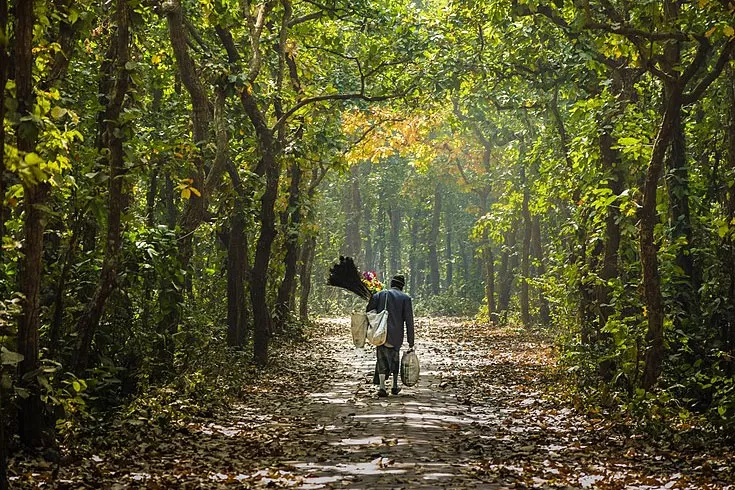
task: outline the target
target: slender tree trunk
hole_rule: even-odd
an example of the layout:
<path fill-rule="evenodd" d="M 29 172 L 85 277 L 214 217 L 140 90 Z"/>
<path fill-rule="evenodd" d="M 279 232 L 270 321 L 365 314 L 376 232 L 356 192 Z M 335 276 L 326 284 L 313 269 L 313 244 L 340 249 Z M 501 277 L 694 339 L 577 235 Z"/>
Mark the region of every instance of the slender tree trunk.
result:
<path fill-rule="evenodd" d="M 409 282 L 409 286 L 411 294 L 415 294 L 417 284 L 418 268 L 417 260 L 420 222 L 420 214 L 421 216 L 420 208 L 417 208 L 413 214 L 410 227 L 411 233 L 411 238 L 409 254 L 409 267 L 410 271 Z"/>
<path fill-rule="evenodd" d="M 499 273 L 500 287 L 498 299 L 498 313 L 506 317 L 508 312 L 512 290 L 513 280 L 514 263 L 517 256 L 515 249 L 516 245 L 516 229 L 517 223 L 513 223 L 510 230 L 506 234 L 504 238 L 504 248 L 500 263 L 500 269 Z"/>
<path fill-rule="evenodd" d="M 699 288 L 699 274 L 695 271 L 693 238 L 689 202 L 689 172 L 686 154 L 686 143 L 683 124 L 683 115 L 681 107 L 672 117 L 668 151 L 665 158 L 666 176 L 666 187 L 669 198 L 669 231 L 672 243 L 682 243 L 677 249 L 675 263 L 681 271 L 674 283 L 676 288 L 675 299 L 685 316 L 698 316 L 699 304 L 697 292 Z M 681 65 L 681 42 L 669 42 L 664 47 L 662 61 L 668 72 L 676 72 Z M 663 5 L 664 18 L 668 21 L 674 21 L 680 17 L 680 2 L 673 0 L 664 0 Z M 679 89 L 673 83 L 664 83 L 664 102 L 676 96 L 675 91 Z M 682 328 L 683 318 L 677 315 L 673 319 L 677 328 Z"/>
<path fill-rule="evenodd" d="M 594 324 L 594 311 L 595 307 L 593 294 L 593 290 L 588 279 L 590 270 L 594 270 L 596 257 L 599 247 L 595 247 L 591 253 L 588 252 L 588 229 L 590 217 L 590 212 L 588 208 L 580 208 L 578 212 L 578 226 L 575 234 L 576 241 L 572 243 L 569 262 L 577 267 L 578 273 L 575 286 L 577 290 L 579 303 L 578 314 L 578 322 L 580 326 L 581 340 L 584 345 L 591 346 L 597 339 Z"/>
<path fill-rule="evenodd" d="M 459 247 L 459 251 L 462 262 L 462 287 L 464 292 L 466 293 L 471 281 L 470 276 L 470 272 L 471 268 L 470 264 L 471 260 L 470 253 L 466 249 L 465 244 L 465 240 L 458 240 Z"/>
<path fill-rule="evenodd" d="M 276 237 L 275 216 L 274 206 L 278 195 L 278 186 L 280 174 L 280 166 L 276 157 L 272 151 L 266 151 L 261 158 L 267 162 L 265 164 L 266 187 L 261 199 L 261 209 L 259 213 L 260 234 L 256 244 L 256 249 L 254 263 L 251 275 L 251 300 L 253 308 L 254 330 L 254 354 L 256 362 L 262 366 L 267 365 L 269 339 L 272 331 L 270 313 L 267 298 L 267 282 L 268 272 L 271 255 L 271 246 Z"/>
<path fill-rule="evenodd" d="M 729 250 L 728 258 L 729 266 L 729 299 L 731 305 L 735 304 L 735 242 L 732 228 L 735 218 L 735 180 L 730 180 L 727 186 L 726 200 L 725 205 L 727 219 L 730 224 L 730 232 L 728 240 Z M 735 69 L 731 63 L 726 73 L 728 74 L 729 117 L 727 132 L 727 152 L 726 159 L 729 171 L 735 173 Z M 727 367 L 728 373 L 731 377 L 735 371 L 735 356 L 735 312 L 731 311 L 725 327 L 723 342 L 730 357 Z"/>
<path fill-rule="evenodd" d="M 271 256 L 271 247 L 277 233 L 276 226 L 275 204 L 278 196 L 278 188 L 281 170 L 275 140 L 263 114 L 258 107 L 256 101 L 250 93 L 244 90 L 241 94 L 241 101 L 244 109 L 255 129 L 261 156 L 255 171 L 256 175 L 265 177 L 265 188 L 261 197 L 258 218 L 260 225 L 260 232 L 256 245 L 254 261 L 250 278 L 250 292 L 253 311 L 254 331 L 254 357 L 257 364 L 263 366 L 267 365 L 269 340 L 272 330 L 267 294 L 267 284 L 268 272 Z"/>
<path fill-rule="evenodd" d="M 125 200 L 124 181 L 124 139 L 125 131 L 119 120 L 129 84 L 129 77 L 126 66 L 129 59 L 129 46 L 131 38 L 129 27 L 129 14 L 126 0 L 118 0 L 114 19 L 117 26 L 116 34 L 111 41 L 114 47 L 111 51 L 111 90 L 108 96 L 108 103 L 104 117 L 105 125 L 103 140 L 109 152 L 108 219 L 105 253 L 100 277 L 94 294 L 77 323 L 78 341 L 76 350 L 74 371 L 80 376 L 88 367 L 90 347 L 104 310 L 107 300 L 117 285 L 117 269 L 122 238 L 121 233 L 121 219 Z"/>
<path fill-rule="evenodd" d="M 432 294 L 438 295 L 440 291 L 440 274 L 437 247 L 437 243 L 439 239 L 441 210 L 442 206 L 442 187 L 439 182 L 435 188 L 432 210 L 432 215 L 431 228 L 429 233 L 428 250 L 429 270 L 430 268 L 429 281 Z"/>
<path fill-rule="evenodd" d="M 3 239 L 5 230 L 6 212 L 4 202 L 4 197 L 6 193 L 6 183 L 4 154 L 5 138 L 4 122 L 5 116 L 5 89 L 9 74 L 9 69 L 10 59 L 8 55 L 8 42 L 9 36 L 7 35 L 8 17 L 8 7 L 7 0 L 0 0 L 0 243 L 3 243 Z M 0 246 L 0 263 L 2 263 L 3 257 L 3 250 Z"/>
<path fill-rule="evenodd" d="M 647 171 L 643 191 L 643 203 L 640 213 L 640 250 L 648 327 L 646 337 L 647 344 L 642 384 L 644 389 L 652 388 L 661 374 L 664 354 L 664 314 L 657 254 L 658 249 L 656 245 L 654 231 L 658 218 L 656 210 L 658 184 L 663 170 L 666 151 L 674 129 L 675 122 L 680 118 L 681 106 L 681 87 L 675 86 L 669 93 L 663 118 L 654 145 Z"/>
<path fill-rule="evenodd" d="M 302 250 L 300 276 L 300 296 L 299 315 L 302 322 L 308 321 L 308 301 L 311 290 L 311 279 L 313 260 L 317 242 L 317 235 L 311 235 L 306 242 Z"/>
<path fill-rule="evenodd" d="M 169 172 L 165 172 L 164 185 L 162 192 L 162 197 L 165 213 L 166 225 L 170 230 L 174 230 L 179 219 L 178 212 L 175 201 L 174 183 Z"/>
<path fill-rule="evenodd" d="M 55 359 L 58 352 L 63 327 L 64 305 L 64 296 L 66 285 L 66 281 L 73 263 L 81 231 L 81 225 L 80 218 L 78 215 L 74 220 L 72 234 L 67 245 L 67 250 L 63 260 L 63 264 L 59 276 L 56 288 L 54 302 L 54 311 L 48 337 L 48 346 L 51 358 Z"/>
<path fill-rule="evenodd" d="M 686 143 L 684 131 L 682 113 L 672 124 L 672 131 L 671 140 L 666 160 L 666 180 L 670 206 L 669 207 L 670 214 L 669 218 L 671 239 L 672 243 L 681 243 L 677 250 L 675 262 L 681 272 L 681 276 L 676 282 L 676 301 L 687 316 L 698 317 L 699 303 L 698 292 L 700 285 L 700 278 L 695 266 L 693 237 L 689 201 L 689 170 L 686 155 Z M 682 318 L 678 316 L 674 318 L 678 328 L 682 326 Z"/>
<path fill-rule="evenodd" d="M 361 253 L 360 220 L 361 208 L 362 208 L 359 184 L 359 166 L 355 165 L 350 168 L 350 178 L 346 189 L 347 197 L 345 201 L 346 205 L 346 247 L 347 255 L 352 257 L 358 265 L 361 259 Z"/>
<path fill-rule="evenodd" d="M 158 179 L 160 171 L 160 167 L 156 162 L 150 172 L 149 183 L 149 188 L 146 194 L 146 218 L 145 220 L 146 224 L 149 228 L 154 226 L 156 221 L 155 217 L 156 211 L 156 197 L 158 194 Z"/>
<path fill-rule="evenodd" d="M 611 304 L 612 296 L 612 291 L 607 282 L 619 276 L 619 251 L 621 239 L 620 219 L 621 221 L 620 203 L 616 201 L 607 206 L 605 220 L 605 230 L 604 251 L 602 265 L 599 274 L 601 282 L 596 288 L 595 292 L 598 314 L 597 336 L 601 343 L 609 344 L 612 336 L 602 332 L 609 318 L 614 312 L 614 308 Z M 608 185 L 612 194 L 618 196 L 623 192 L 625 184 L 625 177 L 619 152 L 615 147 L 616 142 L 611 133 L 607 128 L 612 126 L 612 121 L 609 117 L 603 120 L 599 143 L 601 157 L 604 167 L 611 169 Z M 602 379 L 607 380 L 612 379 L 615 361 L 611 360 L 606 360 L 600 363 L 599 372 Z"/>
<path fill-rule="evenodd" d="M 146 225 L 149 229 L 153 229 L 156 224 L 156 198 L 158 194 L 158 185 L 160 169 L 160 163 L 154 159 L 153 167 L 151 168 L 149 180 L 149 188 L 146 194 Z M 152 299 L 154 290 L 153 283 L 155 271 L 151 269 L 147 269 L 142 273 L 143 287 L 143 301 L 141 317 L 143 326 L 151 324 Z"/>
<path fill-rule="evenodd" d="M 375 270 L 375 262 L 373 246 L 373 236 L 372 209 L 370 205 L 364 206 L 365 225 L 364 229 L 365 257 L 365 266 L 367 270 Z"/>
<path fill-rule="evenodd" d="M 545 273 L 545 259 L 543 251 L 540 219 L 538 215 L 533 215 L 532 220 L 532 254 L 536 264 L 535 277 L 542 277 Z M 543 325 L 548 325 L 551 319 L 550 314 L 550 309 L 548 301 L 543 291 L 539 289 L 538 294 L 539 322 Z"/>
<path fill-rule="evenodd" d="M 245 221 L 242 209 L 235 209 L 232 213 L 230 224 L 230 230 L 227 250 L 227 344 L 232 347 L 242 347 L 245 343 L 247 331 L 246 326 L 247 319 L 243 314 L 248 310 L 242 306 L 246 303 L 245 292 L 245 277 L 247 246 L 245 227 Z"/>
<path fill-rule="evenodd" d="M 520 300 L 521 318 L 522 322 L 525 327 L 530 327 L 531 323 L 530 309 L 529 286 L 528 282 L 530 275 L 530 260 L 531 238 L 532 226 L 529 205 L 530 194 L 527 181 L 525 168 L 521 165 L 521 178 L 523 189 L 523 198 L 521 211 L 523 222 L 523 237 L 521 253 L 521 267 Z"/>
<path fill-rule="evenodd" d="M 445 212 L 445 234 L 445 250 L 446 272 L 446 277 L 445 288 L 448 290 L 452 289 L 453 281 L 453 262 L 454 258 L 452 249 L 453 245 L 452 240 L 453 240 L 452 221 L 450 214 Z"/>
<path fill-rule="evenodd" d="M 387 213 L 381 200 L 378 208 L 377 217 L 377 239 L 376 237 L 377 252 L 376 271 L 379 277 L 387 275 L 386 266 L 386 217 Z"/>
<path fill-rule="evenodd" d="M 291 181 L 289 189 L 289 199 L 288 206 L 290 218 L 288 220 L 290 228 L 287 232 L 285 247 L 286 251 L 284 260 L 285 264 L 284 276 L 279 288 L 276 303 L 276 320 L 281 328 L 293 308 L 293 292 L 295 288 L 298 256 L 298 245 L 301 220 L 301 196 L 300 192 L 302 177 L 302 171 L 298 161 L 294 161 L 290 168 Z"/>
<path fill-rule="evenodd" d="M 36 184 L 24 183 L 24 206 L 25 218 L 23 227 L 25 240 L 23 247 L 24 256 L 21 265 L 20 288 L 24 298 L 18 331 L 17 346 L 18 352 L 25 357 L 19 365 L 19 377 L 21 386 L 26 385 L 25 375 L 37 369 L 39 350 L 40 292 L 42 273 L 43 238 L 45 213 L 43 209 L 49 189 L 48 185 L 44 183 Z M 16 95 L 20 117 L 29 119 L 17 125 L 17 148 L 23 154 L 35 151 L 38 129 L 30 119 L 33 112 L 34 101 L 32 68 L 34 62 L 33 49 L 33 32 L 35 17 L 33 2 L 17 1 L 15 12 L 16 19 L 15 34 L 15 69 Z M 43 422 L 42 415 L 43 406 L 39 394 L 32 384 L 26 384 L 31 391 L 30 396 L 20 400 L 19 421 L 19 432 L 22 442 L 31 447 L 42 443 Z"/>
<path fill-rule="evenodd" d="M 179 217 L 178 249 L 176 266 L 185 271 L 187 275 L 194 248 L 194 233 L 204 219 L 206 212 L 206 200 L 209 189 L 214 189 L 223 171 L 226 163 L 224 158 L 216 158 L 205 180 L 205 157 L 203 149 L 207 140 L 213 113 L 206 89 L 201 81 L 194 62 L 189 53 L 188 42 L 180 0 L 170 0 L 163 4 L 162 13 L 166 15 L 170 40 L 180 77 L 190 97 L 192 105 L 193 141 L 196 147 L 192 159 L 191 186 L 199 191 L 200 196 L 193 194 L 185 202 L 183 211 Z M 192 283 L 188 277 L 182 277 L 178 274 L 173 274 L 160 295 L 161 309 L 164 313 L 158 327 L 162 340 L 162 346 L 166 346 L 159 354 L 169 366 L 173 361 L 174 347 L 171 339 L 179 325 L 185 289 Z"/>
<path fill-rule="evenodd" d="M 389 208 L 390 228 L 390 254 L 391 274 L 396 274 L 400 272 L 401 266 L 401 255 L 400 234 L 402 226 L 402 216 L 401 209 L 393 203 Z"/>
<path fill-rule="evenodd" d="M 498 321 L 498 314 L 495 303 L 495 272 L 494 257 L 488 231 L 485 227 L 483 228 L 481 245 L 483 269 L 484 270 L 485 300 L 488 310 L 488 321 L 493 322 Z M 489 203 L 490 189 L 488 186 L 480 195 L 480 205 L 482 215 L 486 215 L 489 211 Z"/>
<path fill-rule="evenodd" d="M 497 318 L 497 313 L 495 305 L 495 282 L 494 259 L 494 253 L 485 232 L 483 235 L 485 245 L 482 250 L 482 260 L 484 268 L 485 297 L 488 309 L 488 318 L 490 322 L 495 322 Z"/>

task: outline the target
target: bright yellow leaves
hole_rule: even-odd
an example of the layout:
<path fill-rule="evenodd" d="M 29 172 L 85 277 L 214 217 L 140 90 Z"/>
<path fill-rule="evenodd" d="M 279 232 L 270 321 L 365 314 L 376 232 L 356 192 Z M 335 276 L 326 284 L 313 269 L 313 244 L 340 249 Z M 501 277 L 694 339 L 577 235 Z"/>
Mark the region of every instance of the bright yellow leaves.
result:
<path fill-rule="evenodd" d="M 408 115 L 400 115 L 386 108 L 373 108 L 369 112 L 356 110 L 345 113 L 342 119 L 342 128 L 344 133 L 353 140 L 354 144 L 344 156 L 349 163 L 354 163 L 367 160 L 376 162 L 396 154 L 412 157 L 415 166 L 428 165 L 437 155 L 437 149 L 430 135 L 440 125 L 442 118 L 440 114 L 436 113 Z"/>
<path fill-rule="evenodd" d="M 187 200 L 191 198 L 192 194 L 197 197 L 201 197 L 201 192 L 193 186 L 193 179 L 184 179 L 177 185 L 177 189 L 180 190 L 182 198 Z"/>

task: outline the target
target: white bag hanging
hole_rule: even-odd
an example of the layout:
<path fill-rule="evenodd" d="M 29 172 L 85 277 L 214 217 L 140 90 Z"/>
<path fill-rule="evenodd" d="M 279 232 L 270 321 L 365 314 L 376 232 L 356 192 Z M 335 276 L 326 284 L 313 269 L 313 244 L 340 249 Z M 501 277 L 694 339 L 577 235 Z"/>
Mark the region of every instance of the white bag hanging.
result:
<path fill-rule="evenodd" d="M 410 387 L 416 385 L 419 379 L 420 368 L 418 356 L 413 349 L 410 349 L 404 353 L 401 360 L 400 369 L 401 380 L 404 385 Z"/>
<path fill-rule="evenodd" d="M 374 346 L 378 346 L 382 345 L 386 342 L 387 334 L 388 312 L 387 307 L 388 297 L 389 293 L 386 292 L 385 305 L 383 310 L 379 313 L 375 310 L 371 310 L 366 313 L 368 324 L 366 336 L 367 340 Z"/>
<path fill-rule="evenodd" d="M 363 311 L 353 311 L 351 315 L 351 331 L 354 345 L 356 348 L 360 348 L 364 347 L 368 326 L 368 319 L 366 313 Z"/>

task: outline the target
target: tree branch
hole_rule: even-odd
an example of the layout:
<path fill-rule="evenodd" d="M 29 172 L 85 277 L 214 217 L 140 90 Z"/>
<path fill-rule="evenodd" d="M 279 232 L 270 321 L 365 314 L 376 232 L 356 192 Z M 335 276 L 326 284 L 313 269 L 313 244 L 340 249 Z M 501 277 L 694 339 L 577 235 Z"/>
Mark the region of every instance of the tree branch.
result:
<path fill-rule="evenodd" d="M 713 81 L 719 77 L 727 63 L 733 51 L 734 44 L 733 40 L 729 40 L 724 46 L 716 63 L 714 68 L 693 88 L 691 92 L 683 95 L 683 104 L 690 104 L 698 100 L 703 94 Z"/>
<path fill-rule="evenodd" d="M 623 36 L 631 40 L 638 39 L 645 39 L 653 42 L 658 41 L 667 41 L 671 40 L 684 41 L 691 39 L 687 33 L 680 31 L 658 32 L 650 32 L 626 26 L 621 26 L 596 22 L 589 22 L 584 25 L 589 29 L 602 31 Z"/>
<path fill-rule="evenodd" d="M 231 63 L 236 63 L 240 60 L 240 56 L 231 33 L 228 29 L 220 25 L 215 26 L 215 30 L 222 43 L 222 44 L 226 51 L 228 56 L 228 61 Z"/>
<path fill-rule="evenodd" d="M 260 51 L 260 42 L 263 29 L 265 26 L 265 20 L 267 15 L 273 7 L 274 1 L 267 1 L 258 7 L 254 21 L 250 20 L 250 30 L 251 58 L 249 64 L 248 80 L 253 83 L 259 74 L 262 62 L 262 55 Z"/>
<path fill-rule="evenodd" d="M 290 20 L 288 25 L 290 27 L 313 20 L 319 19 L 324 16 L 324 11 L 318 11 L 312 13 L 301 16 Z"/>
<path fill-rule="evenodd" d="M 319 102 L 326 101 L 351 100 L 361 100 L 369 102 L 377 102 L 387 100 L 401 96 L 399 95 L 373 96 L 368 96 L 363 93 L 348 93 L 346 94 L 332 94 L 310 97 L 301 100 L 297 104 L 282 115 L 271 129 L 271 131 L 275 131 L 282 125 L 296 112 L 305 106 Z"/>

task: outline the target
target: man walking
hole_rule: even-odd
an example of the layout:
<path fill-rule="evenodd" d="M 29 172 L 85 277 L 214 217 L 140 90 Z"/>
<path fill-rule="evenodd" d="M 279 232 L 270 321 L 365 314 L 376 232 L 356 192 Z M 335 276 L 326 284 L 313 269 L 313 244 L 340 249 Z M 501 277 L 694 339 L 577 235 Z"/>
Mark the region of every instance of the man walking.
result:
<path fill-rule="evenodd" d="M 414 342 L 414 326 L 412 302 L 411 297 L 402 291 L 405 284 L 405 279 L 403 275 L 397 275 L 392 278 L 389 290 L 381 291 L 371 297 L 366 311 L 375 310 L 379 313 L 386 307 L 388 311 L 387 338 L 384 344 L 377 347 L 377 359 L 373 383 L 379 386 L 378 397 L 387 397 L 387 392 L 385 386 L 386 377 L 393 373 L 393 386 L 390 393 L 397 395 L 400 391 L 398 380 L 400 365 L 400 351 L 404 338 L 404 324 L 409 347 L 413 350 Z"/>

